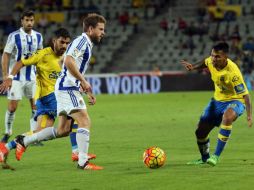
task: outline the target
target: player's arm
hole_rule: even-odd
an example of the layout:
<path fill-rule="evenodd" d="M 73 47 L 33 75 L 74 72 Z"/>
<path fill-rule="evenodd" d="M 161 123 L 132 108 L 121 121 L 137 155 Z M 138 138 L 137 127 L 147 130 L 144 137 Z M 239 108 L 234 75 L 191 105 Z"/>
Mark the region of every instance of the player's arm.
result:
<path fill-rule="evenodd" d="M 249 94 L 247 94 L 243 96 L 244 98 L 245 103 L 246 107 L 247 116 L 248 126 L 251 127 L 252 127 L 252 108 L 251 99 Z"/>
<path fill-rule="evenodd" d="M 6 79 L 3 82 L 0 86 L 0 93 L 4 93 L 12 86 L 12 82 L 14 77 L 22 68 L 23 67 L 29 65 L 36 65 L 42 57 L 43 54 L 41 53 L 35 52 L 32 56 L 27 59 L 21 59 L 20 61 L 16 62 L 10 73 Z"/>
<path fill-rule="evenodd" d="M 1 61 L 2 69 L 2 75 L 4 80 L 7 79 L 8 75 L 8 71 L 10 58 L 15 46 L 15 40 L 13 35 L 11 33 L 8 37 L 4 50 Z"/>
<path fill-rule="evenodd" d="M 14 66 L 12 70 L 8 76 L 3 82 L 0 86 L 0 93 L 4 93 L 12 86 L 12 82 L 14 77 L 21 69 L 24 65 L 23 65 L 22 61 L 18 61 Z"/>
<path fill-rule="evenodd" d="M 3 80 L 7 79 L 8 75 L 8 70 L 10 58 L 11 54 L 6 52 L 4 52 L 2 56 L 1 64 L 2 66 L 2 72 Z"/>
<path fill-rule="evenodd" d="M 74 58 L 71 56 L 67 55 L 65 58 L 64 63 L 68 70 L 75 78 L 81 82 L 80 84 L 83 91 L 87 94 L 89 99 L 89 103 L 92 105 L 94 105 L 96 101 L 96 99 L 92 93 L 91 87 L 90 85 L 85 79 L 79 71 L 76 65 Z"/>
<path fill-rule="evenodd" d="M 201 70 L 207 67 L 205 63 L 205 59 L 202 60 L 194 64 L 192 64 L 185 60 L 182 60 L 180 61 L 183 66 L 184 66 L 186 70 L 190 71 L 195 70 Z"/>

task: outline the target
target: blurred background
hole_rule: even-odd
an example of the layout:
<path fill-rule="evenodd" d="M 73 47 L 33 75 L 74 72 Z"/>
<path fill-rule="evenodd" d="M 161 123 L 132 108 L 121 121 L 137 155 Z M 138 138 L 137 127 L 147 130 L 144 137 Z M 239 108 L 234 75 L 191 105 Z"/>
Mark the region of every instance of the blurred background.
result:
<path fill-rule="evenodd" d="M 180 73 L 185 72 L 179 62 L 182 59 L 186 59 L 192 63 L 194 63 L 209 55 L 212 45 L 217 41 L 227 41 L 230 45 L 230 52 L 229 57 L 238 64 L 244 74 L 247 85 L 250 90 L 253 89 L 254 79 L 253 66 L 254 44 L 254 1 L 248 0 L 140 0 L 0 0 L 0 52 L 2 53 L 4 47 L 9 33 L 17 30 L 20 26 L 20 15 L 24 10 L 33 9 L 36 14 L 36 23 L 34 29 L 42 33 L 44 38 L 44 47 L 46 46 L 52 32 L 59 27 L 66 27 L 74 37 L 82 33 L 82 21 L 85 15 L 92 12 L 96 12 L 101 14 L 107 19 L 106 36 L 101 45 L 94 47 L 93 56 L 90 63 L 89 74 L 95 74 L 129 72 L 154 72 L 152 73 L 159 76 L 168 73 Z M 207 75 L 207 73 L 198 73 L 201 75 Z"/>

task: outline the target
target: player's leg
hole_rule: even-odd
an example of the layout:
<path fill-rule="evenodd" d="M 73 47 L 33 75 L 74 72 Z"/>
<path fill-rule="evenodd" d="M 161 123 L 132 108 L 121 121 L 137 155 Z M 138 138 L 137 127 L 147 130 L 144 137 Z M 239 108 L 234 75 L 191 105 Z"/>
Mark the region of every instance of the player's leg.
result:
<path fill-rule="evenodd" d="M 245 106 L 239 101 L 231 101 L 229 102 L 224 102 L 223 105 L 224 106 L 223 111 L 222 121 L 220 127 L 216 149 L 213 155 L 209 158 L 207 162 L 211 165 L 214 166 L 216 165 L 219 159 L 219 157 L 223 151 L 226 145 L 231 133 L 232 127 L 232 123 L 244 112 L 245 108 Z"/>
<path fill-rule="evenodd" d="M 78 127 L 77 122 L 75 122 L 73 123 L 71 128 L 72 128 L 69 137 L 70 135 L 70 140 L 72 148 L 72 153 L 71 157 L 72 161 L 78 161 L 78 147 L 76 137 Z M 88 160 L 91 160 L 96 158 L 96 155 L 94 154 L 88 153 Z"/>
<path fill-rule="evenodd" d="M 14 80 L 13 79 L 12 86 L 8 92 L 7 97 L 9 101 L 8 100 L 8 105 L 7 110 L 5 114 L 5 132 L 4 136 L 1 141 L 1 142 L 6 143 L 12 133 L 13 125 L 15 117 L 15 112 L 18 107 L 18 101 L 22 99 L 23 91 L 23 83 L 19 81 Z"/>
<path fill-rule="evenodd" d="M 75 122 L 72 124 L 72 128 L 69 137 L 70 135 L 70 140 L 72 151 L 72 157 L 71 155 L 72 161 L 78 161 L 78 147 L 76 139 L 76 134 L 78 127 L 77 122 Z"/>
<path fill-rule="evenodd" d="M 31 109 L 30 125 L 30 129 L 31 131 L 35 131 L 36 130 L 38 126 L 37 127 L 37 123 L 35 119 L 36 111 L 36 107 L 34 99 L 35 91 L 36 86 L 35 81 L 29 81 L 25 83 L 24 90 L 24 94 L 29 100 L 30 105 Z"/>
<path fill-rule="evenodd" d="M 217 163 L 219 159 L 219 157 L 223 151 L 230 137 L 230 136 L 232 129 L 232 123 L 244 112 L 245 108 L 243 104 L 241 102 L 237 101 L 233 101 L 229 102 L 226 102 L 224 106 L 224 112 L 222 117 L 222 121 L 221 123 L 219 132 L 218 137 L 216 149 L 214 153 L 208 161 L 209 164 L 213 166 L 215 166 Z"/>
<path fill-rule="evenodd" d="M 200 118 L 197 129 L 196 128 L 195 134 L 199 151 L 201 155 L 201 159 L 196 160 L 188 162 L 187 164 L 190 165 L 197 165 L 206 163 L 207 160 L 210 156 L 209 151 L 210 143 L 209 134 L 211 130 L 215 127 L 215 125 L 213 121 L 215 117 L 214 112 L 215 109 L 214 100 L 212 99 L 207 106 L 204 111 Z"/>
<path fill-rule="evenodd" d="M 206 161 L 210 156 L 210 143 L 209 134 L 214 127 L 215 127 L 214 125 L 204 121 L 200 121 L 198 125 L 198 127 L 195 132 L 197 141 L 197 146 L 198 144 L 199 151 L 201 155 L 201 158 L 203 162 L 207 162 Z"/>
<path fill-rule="evenodd" d="M 78 168 L 88 170 L 100 170 L 104 168 L 97 166 L 88 162 L 89 159 L 88 154 L 89 145 L 90 135 L 90 130 L 91 122 L 88 114 L 86 109 L 81 109 L 79 110 L 74 110 L 71 112 L 71 116 L 76 122 L 77 120 L 78 127 L 76 136 L 78 148 L 79 155 L 78 158 Z"/>

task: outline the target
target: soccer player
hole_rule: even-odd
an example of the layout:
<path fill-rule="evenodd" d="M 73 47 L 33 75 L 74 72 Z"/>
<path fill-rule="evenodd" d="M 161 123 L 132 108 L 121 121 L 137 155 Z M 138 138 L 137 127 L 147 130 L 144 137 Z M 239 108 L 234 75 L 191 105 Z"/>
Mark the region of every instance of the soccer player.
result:
<path fill-rule="evenodd" d="M 21 69 L 15 76 L 11 75 L 8 75 L 8 68 L 10 65 L 9 72 L 15 63 L 23 58 L 27 58 L 31 56 L 33 52 L 43 48 L 43 40 L 42 35 L 38 32 L 32 29 L 34 24 L 34 11 L 25 11 L 21 16 L 21 23 L 22 27 L 20 29 L 9 34 L 8 38 L 2 57 L 2 71 L 3 79 L 11 78 L 13 81 L 12 87 L 8 90 L 8 107 L 5 116 L 5 132 L 4 136 L 1 141 L 6 143 L 12 133 L 12 129 L 15 116 L 15 112 L 18 106 L 18 102 L 22 99 L 22 96 L 25 96 L 29 99 L 32 111 L 32 115 L 30 121 L 31 132 L 32 131 L 36 130 L 36 123 L 33 118 L 35 113 L 35 108 L 33 96 L 34 96 L 35 82 L 35 71 L 33 66 L 28 66 Z"/>
<path fill-rule="evenodd" d="M 228 58 L 227 55 L 229 48 L 228 44 L 224 42 L 220 42 L 213 46 L 210 56 L 194 65 L 184 60 L 181 61 L 182 65 L 189 71 L 196 70 L 200 70 L 206 68 L 210 71 L 212 79 L 214 83 L 215 89 L 214 97 L 210 101 L 200 118 L 197 128 L 195 132 L 197 140 L 198 147 L 201 155 L 201 159 L 188 162 L 189 165 L 197 165 L 207 163 L 213 166 L 217 164 L 220 156 L 230 136 L 233 122 L 242 114 L 246 108 L 248 126 L 252 127 L 252 112 L 251 99 L 240 71 L 237 65 Z M 215 126 L 219 126 L 219 130 L 216 148 L 214 154 L 210 156 L 209 151 L 210 144 L 209 141 L 209 133 Z"/>
<path fill-rule="evenodd" d="M 55 87 L 55 93 L 57 101 L 57 111 L 59 118 L 58 128 L 50 127 L 44 129 L 30 136 L 20 136 L 16 141 L 25 148 L 30 144 L 37 141 L 49 140 L 66 136 L 69 134 L 73 120 L 77 121 L 78 127 L 76 136 L 78 149 L 79 153 L 78 158 L 78 168 L 84 170 L 100 170 L 104 168 L 88 162 L 88 151 L 90 135 L 90 129 L 91 123 L 84 100 L 82 96 L 81 92 L 85 92 L 88 96 L 89 104 L 93 105 L 96 103 L 96 99 L 92 93 L 90 84 L 85 79 L 85 75 L 92 52 L 93 43 L 99 43 L 105 34 L 105 27 L 106 21 L 103 16 L 96 14 L 90 14 L 83 20 L 83 27 L 84 33 L 76 38 L 68 47 L 64 55 L 63 64 L 61 75 L 57 80 Z M 1 143 L 0 150 L 0 162 L 3 162 L 9 151 Z"/>
<path fill-rule="evenodd" d="M 54 32 L 53 40 L 52 41 L 51 46 L 37 51 L 33 55 L 26 59 L 23 59 L 15 64 L 11 72 L 13 76 L 20 71 L 22 67 L 31 65 L 35 65 L 37 71 L 36 76 L 36 90 L 35 97 L 37 112 L 35 116 L 35 120 L 37 121 L 37 130 L 33 132 L 37 132 L 47 127 L 52 127 L 56 118 L 57 110 L 56 98 L 54 93 L 54 89 L 56 81 L 61 71 L 60 60 L 62 56 L 65 51 L 67 46 L 70 42 L 71 37 L 68 31 L 64 28 L 60 28 Z M 16 143 L 17 139 L 15 139 L 4 146 L 9 150 L 13 149 L 17 147 L 18 150 L 24 148 Z M 72 160 L 77 162 L 77 152 L 75 155 L 76 150 L 73 147 L 73 143 L 75 146 L 76 139 L 73 134 L 76 134 L 72 132 L 70 138 L 71 138 L 72 148 L 74 150 L 72 154 Z M 2 83 L 0 88 L 8 89 L 12 84 L 12 79 L 8 78 Z M 17 161 L 21 159 L 22 154 L 16 154 Z M 96 156 L 90 153 L 89 158 L 92 159 L 96 157 Z M 26 135 L 31 135 L 31 131 L 24 134 Z M 73 128 L 78 127 L 74 123 Z"/>

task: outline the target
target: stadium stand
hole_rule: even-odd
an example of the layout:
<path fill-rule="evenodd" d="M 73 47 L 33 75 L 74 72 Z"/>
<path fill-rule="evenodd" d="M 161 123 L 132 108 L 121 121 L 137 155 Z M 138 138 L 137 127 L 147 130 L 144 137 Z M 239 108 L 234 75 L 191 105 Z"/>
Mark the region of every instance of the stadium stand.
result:
<path fill-rule="evenodd" d="M 254 16 L 254 3 L 250 0 L 205 0 L 207 1 L 195 0 L 191 1 L 185 0 L 95 0 L 86 1 L 80 0 L 57 0 L 53 1 L 43 0 L 38 1 L 32 0 L 2 0 L 0 3 L 1 16 L 0 25 L 0 47 L 2 52 L 8 33 L 16 29 L 19 23 L 19 17 L 20 11 L 29 8 L 35 9 L 37 14 L 36 18 L 37 24 L 35 28 L 44 34 L 45 43 L 50 33 L 60 26 L 67 27 L 75 38 L 82 30 L 81 25 L 82 19 L 87 13 L 94 12 L 99 12 L 108 19 L 107 30 L 107 36 L 103 41 L 102 45 L 95 47 L 92 73 L 118 72 L 129 71 L 149 71 L 155 68 L 162 71 L 183 70 L 178 61 L 182 59 L 187 59 L 194 62 L 209 54 L 210 48 L 215 41 L 222 40 L 228 41 L 231 45 L 230 57 L 237 62 L 248 73 L 252 72 L 253 66 L 253 54 L 254 50 L 253 33 L 254 25 L 251 24 Z M 161 24 L 163 20 L 164 24 L 169 29 L 165 30 Z M 14 12 L 10 15 L 10 10 Z M 3 7 L 11 7 L 8 9 Z"/>

